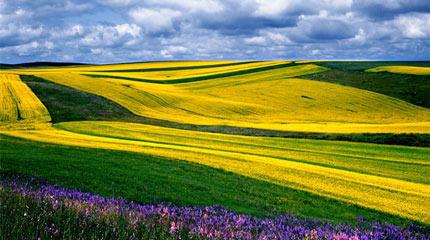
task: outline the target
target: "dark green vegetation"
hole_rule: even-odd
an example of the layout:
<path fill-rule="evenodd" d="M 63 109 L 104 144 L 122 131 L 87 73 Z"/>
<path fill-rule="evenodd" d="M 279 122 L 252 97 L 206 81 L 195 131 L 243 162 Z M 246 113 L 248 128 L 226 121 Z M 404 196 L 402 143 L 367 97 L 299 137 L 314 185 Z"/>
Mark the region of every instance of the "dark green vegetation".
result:
<path fill-rule="evenodd" d="M 348 222 L 354 225 L 356 217 L 361 216 L 372 221 L 388 221 L 395 224 L 409 224 L 410 220 L 338 201 L 313 194 L 284 187 L 220 170 L 192 163 L 137 153 L 81 148 L 35 142 L 1 135 L 2 141 L 0 151 L 1 160 L 0 173 L 12 173 L 42 177 L 52 183 L 68 188 L 76 188 L 82 191 L 96 193 L 108 197 L 121 197 L 141 203 L 156 202 L 172 202 L 178 205 L 195 205 L 200 206 L 220 204 L 224 207 L 243 213 L 248 213 L 261 216 L 274 212 L 283 213 L 306 218 L 327 219 L 337 222 Z"/>
<path fill-rule="evenodd" d="M 383 72 L 373 73 L 364 71 L 367 69 L 379 66 L 401 65 L 410 66 L 417 66 L 430 67 L 430 62 L 317 62 L 315 64 L 332 69 L 331 70 L 304 76 L 302 76 L 303 78 L 327 82 L 358 88 L 379 93 L 400 99 L 416 105 L 429 108 L 430 106 L 430 99 L 429 95 L 430 91 L 430 76 L 420 75 L 394 74 L 394 73 Z"/>
<path fill-rule="evenodd" d="M 47 108 L 51 116 L 53 123 L 83 120 L 104 120 L 119 121 L 121 120 L 133 122 L 139 122 L 141 117 L 135 115 L 120 105 L 105 98 L 92 94 L 81 91 L 51 82 L 35 76 L 29 75 L 20 75 L 20 77 L 32 90 Z"/>
<path fill-rule="evenodd" d="M 53 123 L 72 121 L 93 120 L 102 120 L 132 122 L 189 130 L 240 135 L 300 138 L 365 142 L 383 144 L 408 145 L 411 146 L 430 146 L 430 134 L 372 134 L 368 133 L 358 134 L 337 134 L 315 133 L 292 132 L 225 126 L 210 126 L 185 124 L 162 120 L 137 116 L 121 106 L 105 98 L 64 86 L 30 75 L 20 75 L 21 79 L 26 83 L 49 110 Z"/>
<path fill-rule="evenodd" d="M 260 67 L 249 69 L 226 72 L 208 75 L 194 77 L 184 78 L 173 80 L 157 80 L 137 78 L 126 77 L 95 74 L 83 74 L 83 75 L 91 77 L 111 78 L 120 79 L 139 81 L 143 82 L 163 84 L 172 84 L 185 83 L 199 81 L 221 78 L 234 76 L 246 74 L 266 71 L 271 70 L 284 68 L 297 65 L 298 64 L 292 63 L 286 63 L 284 64 L 280 64 L 268 66 Z"/>
<path fill-rule="evenodd" d="M 84 63 L 60 62 L 30 62 L 30 63 L 10 64 L 6 64 L 0 63 L 0 69 L 7 69 L 20 68 L 39 67 L 59 67 L 79 65 L 88 65 Z"/>
<path fill-rule="evenodd" d="M 315 64 L 326 67 L 332 69 L 340 70 L 345 71 L 361 71 L 372 68 L 382 66 L 409 66 L 426 67 L 430 67 L 430 61 L 328 61 L 326 62 L 317 62 L 313 63 Z"/>

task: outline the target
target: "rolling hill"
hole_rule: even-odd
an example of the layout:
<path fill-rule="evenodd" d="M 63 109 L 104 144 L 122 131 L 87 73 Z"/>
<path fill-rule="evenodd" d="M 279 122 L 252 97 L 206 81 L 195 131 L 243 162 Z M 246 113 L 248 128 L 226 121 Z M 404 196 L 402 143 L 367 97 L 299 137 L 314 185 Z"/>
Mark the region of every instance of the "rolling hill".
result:
<path fill-rule="evenodd" d="M 69 71 L 51 70 L 44 72 L 40 69 L 34 72 L 30 70 L 24 72 L 50 81 L 112 100 L 137 115 L 152 118 L 199 125 L 214 125 L 275 130 L 334 133 L 429 133 L 430 111 L 397 99 L 372 92 L 328 83 L 306 80 L 294 77 L 326 71 L 328 69 L 312 64 L 291 65 L 277 62 L 261 63 L 246 63 L 220 67 L 216 65 L 204 68 L 155 72 L 110 72 L 115 78 L 103 75 L 94 78 L 88 76 L 88 71 L 82 72 L 78 70 Z M 166 80 L 173 83 L 160 85 L 155 82 L 148 82 L 142 78 L 130 80 L 130 74 L 157 74 L 165 77 L 167 72 L 185 77 Z M 260 71 L 262 66 L 280 66 L 282 67 Z M 237 72 L 238 67 L 244 71 L 260 69 L 254 72 Z M 212 74 L 201 76 L 203 70 Z M 102 68 L 99 66 L 94 74 L 98 74 Z M 151 81 L 163 81 L 160 79 L 151 78 Z M 195 78 L 190 78 L 194 71 L 196 74 Z"/>
<path fill-rule="evenodd" d="M 219 204 L 238 211 L 264 215 L 271 211 L 279 211 L 299 216 L 330 219 L 336 221 L 350 221 L 360 215 L 374 219 L 405 223 L 411 222 L 429 224 L 430 180 L 427 174 L 430 170 L 429 148 L 287 138 L 292 133 L 305 137 L 332 136 L 360 134 L 389 134 L 393 139 L 408 133 L 428 141 L 430 130 L 430 109 L 413 103 L 420 97 L 404 99 L 397 91 L 388 91 L 374 84 L 359 84 L 354 76 L 383 76 L 388 73 L 367 73 L 365 68 L 353 70 L 332 67 L 329 62 L 255 61 L 175 61 L 103 65 L 93 65 L 8 69 L 0 71 L 1 111 L 0 134 L 2 140 L 0 173 L 11 172 L 45 177 L 52 182 L 110 196 L 124 196 L 135 201 L 150 201 L 152 195 L 162 201 L 184 204 Z M 222 185 L 244 186 L 244 190 L 228 188 L 224 193 Z M 338 76 L 340 72 L 350 78 L 325 80 L 331 76 Z M 205 180 L 201 183 L 194 181 L 197 175 Z M 211 185 L 213 178 L 222 182 Z M 203 192 L 210 192 L 208 196 L 201 196 Z"/>

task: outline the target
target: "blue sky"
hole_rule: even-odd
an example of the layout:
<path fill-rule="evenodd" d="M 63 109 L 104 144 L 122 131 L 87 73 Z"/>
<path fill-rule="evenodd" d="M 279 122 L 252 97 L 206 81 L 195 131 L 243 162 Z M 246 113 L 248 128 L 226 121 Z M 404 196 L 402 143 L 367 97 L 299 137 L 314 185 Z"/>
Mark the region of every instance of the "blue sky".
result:
<path fill-rule="evenodd" d="M 36 61 L 65 61 L 99 63 L 160 60 L 215 59 L 344 59 L 430 60 L 430 0 L 241 0 L 56 0 L 0 0 L 0 62 L 9 63 Z"/>

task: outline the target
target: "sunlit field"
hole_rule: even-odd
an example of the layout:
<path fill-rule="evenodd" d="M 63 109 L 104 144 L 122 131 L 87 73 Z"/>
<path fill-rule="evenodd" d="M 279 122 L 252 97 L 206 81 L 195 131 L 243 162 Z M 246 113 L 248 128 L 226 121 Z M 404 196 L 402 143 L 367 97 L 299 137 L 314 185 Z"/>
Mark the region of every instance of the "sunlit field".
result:
<path fill-rule="evenodd" d="M 20 80 L 18 75 L 12 74 L 0 74 L 1 79 L 0 84 L 1 99 L 0 124 L 22 121 L 31 122 L 47 122 L 51 121 L 48 111 L 33 92 Z"/>
<path fill-rule="evenodd" d="M 312 64 L 288 65 L 278 62 L 268 62 L 248 63 L 225 67 L 203 68 L 204 71 L 213 73 L 200 78 L 202 69 L 175 70 L 160 72 L 132 72 L 124 71 L 103 73 L 102 77 L 93 78 L 97 73 L 79 72 L 83 67 L 79 67 L 75 70 L 56 71 L 39 69 L 35 72 L 26 69 L 25 74 L 33 74 L 49 81 L 107 98 L 119 104 L 137 115 L 153 118 L 200 125 L 221 125 L 265 129 L 291 131 L 350 133 L 370 132 L 375 133 L 426 133 L 430 131 L 429 119 L 430 113 L 428 109 L 413 105 L 395 98 L 355 88 L 346 87 L 324 82 L 310 81 L 294 77 L 326 71 L 328 69 Z M 172 84 L 157 84 L 157 81 L 166 80 L 166 73 L 174 75 L 188 76 L 186 84 L 176 79 Z M 144 82 L 139 74 L 158 74 L 160 79 Z M 280 66 L 279 68 L 260 71 L 259 66 Z M 231 73 L 230 76 L 218 76 L 220 70 L 222 74 Z M 137 77 L 140 77 L 130 81 L 130 76 Z M 190 77 L 194 72 L 197 78 Z M 256 72 L 239 72 L 252 70 Z M 110 70 L 110 64 L 105 68 Z M 99 72 L 104 68 L 98 67 Z"/>
<path fill-rule="evenodd" d="M 3 179 L 0 190 L 7 203 L 2 211 L 2 217 L 14 216 L 15 201 L 41 208 L 57 203 L 42 196 L 39 187 L 46 186 L 57 194 L 64 216 L 86 215 L 84 208 L 90 204 L 96 220 L 85 220 L 82 224 L 110 226 L 109 218 L 128 222 L 123 226 L 139 235 L 173 239 L 186 236 L 204 240 L 208 235 L 192 221 L 186 220 L 189 216 L 205 219 L 205 206 L 220 206 L 206 211 L 233 219 L 244 218 L 245 223 L 267 229 L 260 218 L 268 218 L 275 236 L 306 238 L 314 234 L 335 238 L 337 233 L 370 235 L 373 229 L 389 229 L 389 224 L 400 228 L 414 224 L 419 230 L 409 230 L 417 236 L 425 236 L 430 223 L 430 110 L 426 96 L 430 75 L 428 66 L 413 66 L 382 62 L 276 61 L 174 61 L 57 67 L 49 66 L 4 69 L 0 70 L 0 117 L 1 157 L 0 172 Z M 304 228 L 302 232 L 284 231 L 286 218 Z M 96 195 L 100 206 L 85 198 L 81 201 L 73 196 L 82 192 Z M 254 238 L 256 232 L 247 232 L 245 225 L 223 230 L 233 236 L 242 230 Z M 173 212 L 179 215 L 158 226 L 152 217 L 163 218 Z M 28 177 L 35 187 L 13 189 Z M 128 223 L 134 216 L 140 221 L 142 232 Z M 116 204 L 131 216 L 109 209 Z M 333 224 L 328 229 L 311 231 L 325 223 Z M 187 230 L 196 228 L 196 235 L 188 235 Z M 61 218 L 55 207 L 54 221 Z M 216 223 L 214 229 L 221 229 L 225 224 Z M 126 232 L 111 235 L 129 237 Z M 215 235 L 221 237 L 221 232 L 213 230 Z M 407 81 L 421 84 L 418 88 Z M 323 221 L 314 226 L 313 220 Z M 35 183 L 46 179 L 46 184 Z M 110 200 L 111 196 L 122 200 Z M 402 93 L 413 91 L 412 95 Z M 71 229 L 77 226 L 64 226 Z"/>
<path fill-rule="evenodd" d="M 382 67 L 378 67 L 370 69 L 369 69 L 366 71 L 373 72 L 381 72 L 385 71 L 394 73 L 405 74 L 425 75 L 430 75 L 430 67 L 423 67 L 403 66 L 384 66 Z"/>

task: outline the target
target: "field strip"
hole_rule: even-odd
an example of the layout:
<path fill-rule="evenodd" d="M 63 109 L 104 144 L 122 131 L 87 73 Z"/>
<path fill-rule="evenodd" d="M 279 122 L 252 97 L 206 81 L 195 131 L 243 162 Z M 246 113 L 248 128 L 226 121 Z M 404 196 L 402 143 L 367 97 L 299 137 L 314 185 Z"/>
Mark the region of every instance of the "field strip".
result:
<path fill-rule="evenodd" d="M 244 153 L 306 163 L 369 174 L 416 182 L 430 184 L 430 179 L 424 176 L 430 171 L 430 159 L 423 158 L 429 151 L 422 148 L 407 148 L 390 146 L 391 151 L 387 153 L 386 146 L 380 146 L 365 144 L 355 144 L 305 140 L 301 141 L 279 138 L 255 137 L 246 137 L 182 130 L 146 125 L 115 122 L 69 122 L 54 125 L 58 128 L 72 132 L 104 137 L 111 137 L 117 139 L 135 140 L 156 143 L 161 143 L 178 146 L 185 146 L 224 151 L 235 153 Z"/>
<path fill-rule="evenodd" d="M 365 70 L 368 72 L 388 72 L 401 74 L 405 74 L 424 75 L 430 75 L 430 67 L 424 67 L 406 66 L 379 66 L 381 67 L 377 67 Z"/>
<path fill-rule="evenodd" d="M 384 124 L 376 124 L 357 123 L 335 122 L 306 123 L 299 123 L 277 124 L 264 124 L 260 123 L 252 124 L 255 128 L 266 129 L 276 129 L 286 131 L 309 132 L 332 133 L 346 133 L 344 134 L 353 133 L 421 133 L 425 134 L 430 133 L 430 120 L 425 122 L 398 123 Z M 237 124 L 238 126 L 247 127 L 247 125 L 243 124 Z"/>
<path fill-rule="evenodd" d="M 367 207 L 425 222 L 430 222 L 430 213 L 426 210 L 430 208 L 430 189 L 429 185 L 349 171 L 299 162 L 278 159 L 274 157 L 268 157 L 217 149 L 208 149 L 191 146 L 179 146 L 170 144 L 128 140 L 92 136 L 68 132 L 60 130 L 39 130 L 37 131 L 4 131 L 5 134 L 37 141 L 54 143 L 75 146 L 137 152 L 141 152 L 149 154 L 194 162 L 212 167 L 219 168 L 239 174 L 297 189 L 307 191 Z M 391 152 L 388 146 L 386 154 Z M 202 141 L 202 145 L 207 144 Z"/>
<path fill-rule="evenodd" d="M 290 67 L 291 63 L 267 62 L 261 63 L 251 63 L 244 67 L 243 66 L 227 67 L 216 69 L 208 68 L 200 71 L 194 70 L 188 70 L 172 72 L 174 71 L 156 72 L 83 72 L 79 73 L 86 76 L 95 77 L 122 79 L 140 81 L 149 83 L 172 84 L 195 82 L 206 80 L 222 78 L 234 76 L 241 76 L 253 73 L 285 68 Z M 323 69 L 320 66 L 319 69 Z"/>
<path fill-rule="evenodd" d="M 5 80 L 10 76 L 6 75 L 2 74 L 3 75 L 0 75 L 1 79 L 0 84 L 0 104 L 1 102 L 0 120 L 1 122 L 16 121 L 18 118 L 18 109 L 17 107 L 14 99 L 9 88 L 9 82 Z"/>
<path fill-rule="evenodd" d="M 249 73 L 244 75 L 224 77 L 214 79 L 210 79 L 205 81 L 201 81 L 186 83 L 180 83 L 178 86 L 183 89 L 192 90 L 203 90 L 210 91 L 213 89 L 230 87 L 234 86 L 238 86 L 246 84 L 262 82 L 272 80 L 282 79 L 323 72 L 329 69 L 327 69 L 316 65 L 310 64 L 304 65 L 296 65 L 288 66 L 287 68 L 273 69 L 260 72 Z"/>
<path fill-rule="evenodd" d="M 278 151 L 290 151 L 301 152 L 307 154 L 323 154 L 344 157 L 350 157 L 380 161 L 395 162 L 411 164 L 430 165 L 430 159 L 421 159 L 423 148 L 407 148 L 397 147 L 399 152 L 407 150 L 410 151 L 391 157 L 385 155 L 384 151 L 385 145 L 381 146 L 364 144 L 355 144 L 339 142 L 330 142 L 330 145 L 325 142 L 320 146 L 316 146 L 307 140 L 290 139 L 270 137 L 252 137 L 236 135 L 229 135 L 185 130 L 154 126 L 150 125 L 118 122 L 93 121 L 86 121 L 84 122 L 70 122 L 55 124 L 56 128 L 62 129 L 68 131 L 93 135 L 109 136 L 117 138 L 135 140 L 145 140 L 154 139 L 166 141 L 176 141 L 180 143 L 186 142 L 186 144 L 201 145 L 201 141 L 207 141 L 220 146 L 230 146 L 237 149 L 243 146 L 257 149 L 264 147 L 264 153 L 270 150 L 272 154 Z M 392 149 L 396 146 L 390 146 Z M 324 150 L 320 150 L 322 146 Z"/>
<path fill-rule="evenodd" d="M 131 70 L 154 69 L 169 69 L 180 68 L 209 67 L 223 65 L 232 65 L 245 63 L 256 62 L 257 61 L 245 61 L 223 60 L 213 60 L 209 61 L 171 61 L 151 62 L 129 63 L 110 64 L 96 65 L 86 65 L 59 67 L 42 67 L 32 68 L 16 69 L 12 69 L 4 70 L 13 73 L 32 72 L 68 72 L 91 71 L 118 71 Z"/>
<path fill-rule="evenodd" d="M 18 75 L 10 74 L 0 74 L 0 80 L 1 104 L 2 106 L 0 116 L 1 125 L 12 123 L 11 122 L 23 121 L 30 122 L 49 122 L 51 119 L 48 111 L 45 107 L 27 85 L 21 81 Z"/>
<path fill-rule="evenodd" d="M 149 68 L 127 69 L 105 70 L 99 69 L 101 70 L 96 70 L 96 72 L 150 72 L 171 71 L 192 70 L 197 69 L 214 68 L 232 66 L 249 64 L 258 62 L 260 61 L 240 61 L 236 62 L 232 62 L 216 64 L 200 65 L 185 66 L 159 67 Z M 108 65 L 103 65 L 106 66 Z"/>

